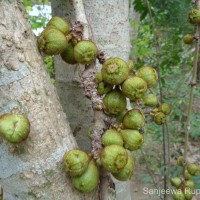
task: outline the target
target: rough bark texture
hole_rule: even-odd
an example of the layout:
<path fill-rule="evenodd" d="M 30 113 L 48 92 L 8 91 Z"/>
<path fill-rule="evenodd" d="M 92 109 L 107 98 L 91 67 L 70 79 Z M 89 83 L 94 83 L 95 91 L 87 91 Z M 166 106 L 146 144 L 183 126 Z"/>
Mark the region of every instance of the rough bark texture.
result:
<path fill-rule="evenodd" d="M 89 39 L 92 39 L 97 45 L 99 49 L 104 51 L 107 57 L 119 57 L 128 61 L 130 48 L 129 27 L 129 8 L 127 0 L 107 0 L 109 1 L 101 0 L 97 1 L 89 0 L 84 0 L 84 5 L 86 14 L 92 33 Z M 65 63 L 58 56 L 53 60 L 55 61 L 56 75 L 56 82 L 58 91 L 64 111 L 66 112 L 68 116 L 74 116 L 69 119 L 72 130 L 75 130 L 77 141 L 80 147 L 87 150 L 90 145 L 86 135 L 88 127 L 93 121 L 93 114 L 91 102 L 84 97 L 84 92 L 80 82 L 79 74 L 84 70 L 83 67 L 76 65 L 72 66 Z M 76 17 L 73 8 L 73 1 L 61 0 L 52 0 L 52 7 L 53 15 L 64 17 L 72 23 L 75 21 Z M 124 188 L 130 188 L 129 183 L 117 182 L 116 186 L 118 194 L 117 195 L 117 199 L 121 199 L 121 196 L 127 199 L 131 199 L 130 192 Z M 100 71 L 100 65 L 97 63 L 97 70 Z M 74 106 L 76 101 L 80 106 Z"/>
<path fill-rule="evenodd" d="M 67 150 L 78 147 L 73 137 L 65 115 L 62 110 L 59 100 L 54 87 L 51 83 L 37 48 L 36 40 L 33 34 L 30 26 L 27 22 L 27 16 L 20 1 L 12 0 L 0 0 L 0 114 L 13 112 L 14 113 L 24 113 L 29 119 L 31 123 L 31 131 L 27 140 L 19 144 L 11 144 L 1 139 L 0 150 L 0 182 L 4 191 L 4 200 L 35 200 L 33 199 L 46 200 L 83 199 L 97 199 L 96 194 L 84 195 L 76 191 L 71 185 L 69 179 L 62 171 L 62 157 Z"/>

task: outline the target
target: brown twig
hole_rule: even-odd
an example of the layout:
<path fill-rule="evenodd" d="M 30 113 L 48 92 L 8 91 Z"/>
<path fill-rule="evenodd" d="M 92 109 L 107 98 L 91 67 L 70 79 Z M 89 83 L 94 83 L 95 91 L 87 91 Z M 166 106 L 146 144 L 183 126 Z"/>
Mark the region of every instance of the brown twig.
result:
<path fill-rule="evenodd" d="M 189 101 L 187 113 L 186 127 L 185 138 L 184 153 L 184 157 L 185 163 L 187 160 L 188 148 L 189 136 L 189 132 L 191 128 L 190 121 L 191 121 L 192 107 L 194 94 L 194 90 L 196 85 L 197 69 L 198 65 L 199 49 L 200 43 L 200 26 L 198 23 L 196 31 L 196 41 L 194 57 L 193 67 L 192 76 L 190 83 L 190 88 Z M 200 10 L 200 1 L 198 0 L 195 1 L 196 5 L 196 8 Z M 185 166 L 184 164 L 183 171 L 183 176 L 185 173 Z"/>

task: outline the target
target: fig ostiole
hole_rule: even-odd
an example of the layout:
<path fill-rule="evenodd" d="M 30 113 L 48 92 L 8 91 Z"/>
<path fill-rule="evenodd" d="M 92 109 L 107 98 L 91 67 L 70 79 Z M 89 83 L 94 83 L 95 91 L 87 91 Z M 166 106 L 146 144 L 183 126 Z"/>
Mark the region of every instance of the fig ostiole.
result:
<path fill-rule="evenodd" d="M 103 148 L 103 149 L 100 156 L 102 166 L 109 172 L 113 173 L 117 173 L 121 171 L 125 166 L 127 163 L 128 159 L 128 155 L 126 151 L 122 146 L 118 145 L 110 145 Z"/>
<path fill-rule="evenodd" d="M 122 83 L 123 83 L 128 76 L 129 74 L 129 67 L 127 63 L 123 60 L 119 58 L 108 58 L 103 64 L 101 71 L 103 79 L 103 81 L 111 85 L 118 85 Z"/>
<path fill-rule="evenodd" d="M 28 119 L 25 115 L 17 114 L 4 114 L 0 116 L 0 135 L 1 135 L 9 142 L 14 143 L 18 143 L 24 140 L 28 137 L 30 130 L 30 123 Z"/>
<path fill-rule="evenodd" d="M 88 155 L 84 151 L 76 149 L 72 150 L 71 150 L 64 155 L 63 161 L 63 165 L 64 171 L 68 173 L 71 176 L 76 176 L 80 175 L 84 173 L 88 167 L 88 166 L 90 159 Z"/>
<path fill-rule="evenodd" d="M 96 46 L 92 41 L 86 40 L 82 40 L 76 44 L 74 48 L 74 57 L 77 62 L 81 64 L 90 64 L 94 62 L 95 62 L 98 51 L 98 50 Z"/>

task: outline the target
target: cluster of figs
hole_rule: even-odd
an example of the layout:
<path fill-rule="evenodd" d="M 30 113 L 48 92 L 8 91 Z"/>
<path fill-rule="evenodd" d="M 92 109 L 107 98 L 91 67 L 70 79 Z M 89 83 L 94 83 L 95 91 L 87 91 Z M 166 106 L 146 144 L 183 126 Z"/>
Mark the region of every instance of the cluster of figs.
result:
<path fill-rule="evenodd" d="M 200 10 L 196 9 L 192 9 L 188 14 L 188 20 L 191 24 L 196 25 L 196 24 L 200 24 Z M 193 43 L 195 40 L 195 36 L 192 34 L 186 34 L 183 38 L 183 42 L 186 44 L 193 44 Z"/>
<path fill-rule="evenodd" d="M 197 165 L 193 163 L 186 163 L 185 164 L 184 159 L 181 155 L 177 160 L 177 165 L 183 167 L 184 167 L 184 174 L 183 178 L 181 177 L 172 177 L 170 181 L 172 186 L 173 186 L 177 189 L 175 193 L 173 195 L 173 199 L 176 200 L 192 200 L 193 197 L 195 193 L 194 191 L 195 187 L 195 183 L 193 182 L 192 177 L 197 175 L 200 174 L 200 167 Z"/>
<path fill-rule="evenodd" d="M 74 38 L 72 33 L 72 29 L 69 23 L 62 18 L 55 16 L 48 23 L 46 27 L 42 33 L 40 35 L 38 39 L 38 46 L 41 52 L 45 53 L 47 55 L 56 55 L 60 54 L 62 58 L 66 63 L 73 64 L 79 63 L 82 64 L 89 64 L 95 61 L 98 50 L 96 46 L 92 41 L 88 40 L 81 40 L 81 37 Z"/>
<path fill-rule="evenodd" d="M 93 155 L 78 149 L 69 150 L 64 156 L 63 161 L 64 170 L 71 178 L 72 182 L 76 189 L 84 193 L 93 191 L 99 185 L 99 168 L 103 167 L 106 171 L 111 173 L 115 178 L 121 181 L 131 180 L 134 170 L 134 159 L 129 151 L 134 151 L 139 149 L 142 145 L 144 141 L 143 134 L 139 133 L 146 123 L 144 112 L 143 114 L 142 106 L 146 106 L 151 107 L 150 115 L 156 124 L 161 125 L 165 123 L 167 115 L 171 112 L 171 106 L 166 103 L 160 104 L 156 96 L 151 93 L 146 94 L 148 89 L 156 86 L 158 81 L 157 71 L 152 66 L 144 66 L 136 71 L 132 64 L 128 64 L 123 59 L 116 57 L 112 57 L 101 62 L 102 65 L 101 72 L 96 74 L 95 80 L 98 93 L 103 97 L 103 110 L 105 114 L 117 118 L 118 125 L 107 130 L 103 133 L 101 142 L 103 147 L 98 159 L 94 159 Z M 53 55 L 60 54 L 63 60 L 70 64 L 91 64 L 95 62 L 98 56 L 98 50 L 95 44 L 89 40 L 77 40 L 73 38 L 69 24 L 61 18 L 57 17 L 53 17 L 49 22 L 47 26 L 38 39 L 38 45 L 40 50 L 49 55 Z M 127 109 L 127 98 L 135 105 L 141 105 L 129 110 Z"/>

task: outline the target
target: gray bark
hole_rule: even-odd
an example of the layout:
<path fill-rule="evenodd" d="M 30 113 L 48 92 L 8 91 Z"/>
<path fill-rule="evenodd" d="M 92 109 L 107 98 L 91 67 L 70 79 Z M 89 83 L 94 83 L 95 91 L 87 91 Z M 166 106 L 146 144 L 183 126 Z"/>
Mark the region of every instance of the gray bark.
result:
<path fill-rule="evenodd" d="M 72 187 L 69 178 L 62 172 L 62 159 L 65 152 L 73 148 L 77 148 L 76 142 L 72 135 L 66 116 L 62 110 L 56 91 L 50 80 L 44 66 L 43 61 L 38 51 L 36 40 L 30 26 L 27 21 L 27 16 L 20 1 L 12 0 L 0 0 L 0 114 L 7 113 L 24 113 L 29 119 L 31 123 L 31 129 L 30 134 L 26 141 L 19 144 L 11 144 L 1 139 L 0 148 L 0 183 L 3 188 L 4 196 L 4 200 L 33 200 L 37 199 L 41 200 L 88 199 L 98 199 L 94 194 L 84 195 L 78 192 Z"/>
<path fill-rule="evenodd" d="M 97 1 L 91 0 L 84 0 L 84 4 L 87 20 L 92 30 L 92 34 L 89 39 L 92 39 L 97 45 L 99 49 L 104 51 L 107 57 L 119 57 L 129 61 L 130 44 L 129 31 L 129 6 L 127 0 L 101 0 Z M 79 74 L 85 69 L 77 65 L 70 65 L 63 62 L 59 55 L 54 59 L 56 71 L 56 84 L 59 96 L 60 96 L 63 109 L 67 114 L 69 116 L 74 116 L 69 119 L 72 130 L 78 130 L 76 137 L 78 143 L 81 148 L 86 149 L 90 146 L 89 141 L 86 136 L 88 127 L 92 122 L 93 118 L 93 113 L 91 103 L 84 96 L 83 88 L 81 87 Z M 63 17 L 73 23 L 76 18 L 75 13 L 72 6 L 73 2 L 65 0 L 52 0 L 52 10 L 54 15 Z M 116 182 L 117 194 L 117 200 L 122 198 L 129 200 L 131 199 L 130 190 L 130 183 L 126 182 L 127 183 Z M 98 72 L 100 70 L 101 66 L 97 63 L 96 67 Z M 78 101 L 80 106 L 74 106 L 74 102 Z M 75 90 L 77 94 L 73 94 Z"/>

